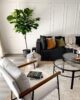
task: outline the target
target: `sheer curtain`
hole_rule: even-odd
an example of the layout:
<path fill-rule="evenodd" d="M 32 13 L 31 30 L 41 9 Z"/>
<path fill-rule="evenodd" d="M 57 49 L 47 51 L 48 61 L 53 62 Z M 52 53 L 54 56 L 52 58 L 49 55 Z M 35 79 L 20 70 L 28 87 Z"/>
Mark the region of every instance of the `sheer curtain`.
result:
<path fill-rule="evenodd" d="M 1 42 L 0 40 L 0 58 L 3 57 L 3 52 Z"/>

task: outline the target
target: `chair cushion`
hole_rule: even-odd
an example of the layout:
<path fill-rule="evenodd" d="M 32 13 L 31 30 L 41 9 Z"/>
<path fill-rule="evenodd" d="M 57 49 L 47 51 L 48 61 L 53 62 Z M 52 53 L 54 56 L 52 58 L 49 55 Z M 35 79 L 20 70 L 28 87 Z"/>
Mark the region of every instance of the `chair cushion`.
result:
<path fill-rule="evenodd" d="M 29 81 L 27 77 L 24 73 L 23 74 L 19 68 L 17 68 L 17 66 L 15 64 L 8 59 L 6 58 L 4 58 L 0 60 L 0 64 L 2 68 L 3 67 L 9 74 L 16 82 L 18 87 L 19 87 L 20 91 L 21 92 L 25 91 L 24 90 L 29 88 L 30 86 Z M 25 100 L 31 100 L 31 92 L 30 94 L 25 96 L 24 99 Z"/>
<path fill-rule="evenodd" d="M 34 91 L 34 100 L 42 100 L 42 98 L 43 98 L 48 95 L 48 94 L 56 89 L 57 89 L 57 78 L 55 78 L 51 80 L 40 87 Z"/>
<path fill-rule="evenodd" d="M 29 81 L 26 75 L 22 73 L 21 74 L 16 80 L 16 84 L 17 83 L 21 92 L 22 92 L 30 87 Z M 32 94 L 30 93 L 24 97 L 24 100 L 31 100 L 31 98 Z"/>
<path fill-rule="evenodd" d="M 0 71 L 2 75 L 7 83 L 7 84 L 13 92 L 16 97 L 19 98 L 20 90 L 17 85 L 15 80 L 9 75 L 5 69 L 0 66 Z"/>
<path fill-rule="evenodd" d="M 57 78 L 56 77 L 54 78 L 43 85 L 38 88 L 34 91 L 34 100 L 44 100 L 41 98 L 43 98 L 56 89 L 57 89 Z M 42 72 L 43 76 L 43 79 L 42 80 L 45 79 L 50 76 L 49 75 L 49 74 L 52 75 L 49 73 L 48 73 L 43 70 L 39 68 L 37 68 L 31 71 L 37 71 Z M 36 83 L 39 83 L 41 80 L 35 80 L 35 79 L 31 81 L 30 82 L 31 86 L 32 85 Z M 37 82 L 37 81 L 38 81 L 39 82 Z"/>
<path fill-rule="evenodd" d="M 21 72 L 13 62 L 12 62 L 7 58 L 3 58 L 0 60 L 0 64 L 2 68 L 3 67 L 15 80 L 19 75 L 20 77 Z"/>

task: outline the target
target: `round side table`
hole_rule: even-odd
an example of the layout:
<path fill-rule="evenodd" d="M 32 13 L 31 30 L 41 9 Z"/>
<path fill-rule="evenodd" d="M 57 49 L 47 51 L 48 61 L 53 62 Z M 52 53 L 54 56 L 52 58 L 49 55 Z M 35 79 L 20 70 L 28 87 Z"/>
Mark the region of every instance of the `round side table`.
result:
<path fill-rule="evenodd" d="M 39 65 L 39 63 L 41 59 L 41 55 L 37 53 L 34 51 L 32 52 L 29 54 L 28 53 L 28 57 L 27 55 L 28 59 L 33 60 L 37 60 L 36 64 L 35 62 L 35 67 L 38 67 Z"/>

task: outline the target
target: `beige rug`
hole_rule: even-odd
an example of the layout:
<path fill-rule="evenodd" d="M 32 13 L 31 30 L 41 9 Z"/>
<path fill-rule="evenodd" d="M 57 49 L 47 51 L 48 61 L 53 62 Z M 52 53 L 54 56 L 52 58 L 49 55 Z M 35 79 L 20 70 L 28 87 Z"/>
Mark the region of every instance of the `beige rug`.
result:
<path fill-rule="evenodd" d="M 59 78 L 60 82 L 60 90 L 61 100 L 80 100 L 80 79 L 78 78 L 75 79 L 74 83 L 74 87 L 71 91 L 70 87 L 71 79 L 69 78 L 64 77 L 60 76 Z M 10 100 L 10 91 L 8 87 L 2 77 L 1 75 L 0 78 L 0 100 Z M 44 71 L 46 71 L 46 73 L 51 74 L 52 72 L 53 67 L 53 63 L 51 62 L 42 62 L 39 64 L 39 68 L 43 70 Z M 58 100 L 57 90 L 54 91 L 45 98 L 42 100 Z M 27 69 L 28 71 L 33 68 L 28 67 L 30 68 L 28 68 L 27 66 L 26 68 L 21 71 L 24 71 L 25 69 L 25 73 Z M 70 74 L 72 73 L 68 73 L 66 74 Z"/>

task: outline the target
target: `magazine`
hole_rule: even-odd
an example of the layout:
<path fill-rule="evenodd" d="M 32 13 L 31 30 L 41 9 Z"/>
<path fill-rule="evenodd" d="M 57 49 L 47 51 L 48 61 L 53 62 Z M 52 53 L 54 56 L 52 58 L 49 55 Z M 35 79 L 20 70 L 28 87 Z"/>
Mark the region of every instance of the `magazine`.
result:
<path fill-rule="evenodd" d="M 39 79 L 43 78 L 42 72 L 36 71 L 30 71 L 27 76 L 28 77 L 32 78 Z"/>

